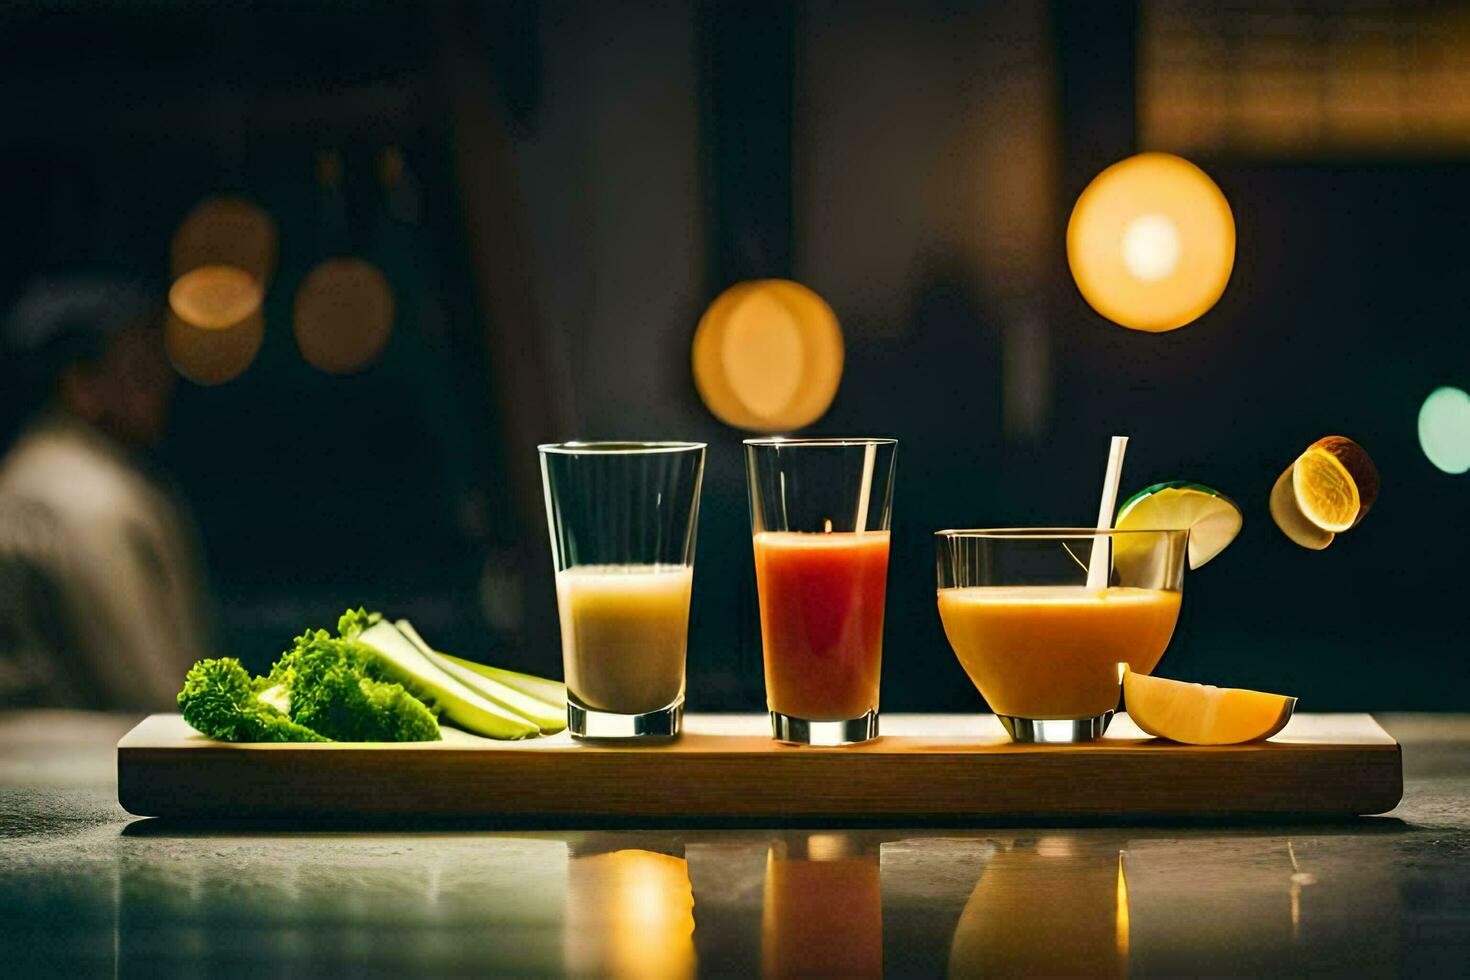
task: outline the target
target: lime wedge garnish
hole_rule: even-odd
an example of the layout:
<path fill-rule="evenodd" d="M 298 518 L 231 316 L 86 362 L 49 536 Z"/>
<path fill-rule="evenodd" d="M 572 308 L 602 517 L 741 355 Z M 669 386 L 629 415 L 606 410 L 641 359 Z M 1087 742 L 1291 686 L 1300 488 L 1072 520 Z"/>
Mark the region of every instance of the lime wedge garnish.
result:
<path fill-rule="evenodd" d="M 1224 550 L 1238 534 L 1243 524 L 1242 512 L 1230 499 L 1209 487 L 1181 481 L 1173 481 L 1148 487 L 1126 500 L 1120 508 L 1115 527 L 1124 530 L 1189 530 L 1188 555 L 1191 569 L 1199 568 Z"/>

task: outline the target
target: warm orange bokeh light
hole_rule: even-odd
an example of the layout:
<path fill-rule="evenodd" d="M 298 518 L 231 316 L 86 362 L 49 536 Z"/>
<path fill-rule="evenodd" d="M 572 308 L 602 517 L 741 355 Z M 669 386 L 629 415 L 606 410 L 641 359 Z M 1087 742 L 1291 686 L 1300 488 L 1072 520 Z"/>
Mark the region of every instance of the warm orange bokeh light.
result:
<path fill-rule="evenodd" d="M 248 272 L 264 287 L 274 271 L 278 237 L 275 223 L 264 210 L 244 198 L 228 196 L 206 198 L 187 214 L 176 231 L 171 246 L 171 269 L 174 279 L 203 266 L 218 265 L 231 266 Z"/>
<path fill-rule="evenodd" d="M 202 329 L 223 330 L 239 323 L 259 309 L 264 298 L 260 284 L 254 275 L 237 267 L 225 265 L 208 265 L 191 270 L 176 279 L 170 289 L 168 299 L 172 312 L 187 323 Z"/>
<path fill-rule="evenodd" d="M 1162 153 L 1144 153 L 1121 161 L 1100 173 L 1081 194 L 1072 212 L 1067 231 L 1067 255 L 1072 274 L 1085 300 L 1101 315 L 1127 328 L 1160 333 L 1186 325 L 1207 312 L 1221 297 L 1234 266 L 1235 226 L 1229 205 L 1220 189 L 1202 170 L 1180 157 Z"/>
<path fill-rule="evenodd" d="M 353 257 L 336 257 L 321 262 L 309 274 L 296 294 L 294 310 L 294 333 L 299 348 L 306 361 L 321 371 L 338 375 L 355 373 L 367 367 L 380 356 L 387 344 L 393 328 L 395 305 L 392 289 L 383 273 L 372 263 Z"/>
<path fill-rule="evenodd" d="M 786 280 L 757 280 L 736 284 L 717 297 L 701 319 L 693 340 L 692 357 L 695 384 L 704 403 L 714 415 L 732 427 L 761 432 L 791 431 L 812 424 L 828 410 L 840 382 L 843 363 L 843 339 L 836 316 L 826 302 L 808 287 Z"/>
<path fill-rule="evenodd" d="M 250 366 L 262 345 L 264 334 L 264 317 L 258 305 L 256 309 L 241 321 L 224 329 L 204 329 L 183 320 L 171 310 L 166 314 L 165 345 L 170 361 L 181 375 L 198 384 L 209 386 L 221 384 L 239 376 Z"/>

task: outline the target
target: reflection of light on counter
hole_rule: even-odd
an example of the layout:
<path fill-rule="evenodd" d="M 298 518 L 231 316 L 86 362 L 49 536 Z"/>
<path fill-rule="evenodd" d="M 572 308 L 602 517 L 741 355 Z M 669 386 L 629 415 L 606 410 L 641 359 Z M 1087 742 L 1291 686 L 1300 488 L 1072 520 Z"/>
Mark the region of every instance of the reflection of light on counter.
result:
<path fill-rule="evenodd" d="M 815 861 L 829 861 L 848 856 L 848 845 L 843 835 L 832 833 L 812 833 L 807 840 L 807 854 L 809 859 Z"/>
<path fill-rule="evenodd" d="M 1418 435 L 1422 450 L 1433 465 L 1445 473 L 1458 474 L 1470 471 L 1470 396 L 1462 389 L 1447 386 L 1436 389 L 1424 401 L 1418 416 Z"/>
<path fill-rule="evenodd" d="M 1314 884 L 1316 879 L 1314 875 L 1302 871 L 1295 855 L 1293 843 L 1289 840 L 1287 844 L 1288 854 L 1292 864 L 1293 872 L 1290 877 L 1290 905 L 1291 933 L 1293 941 L 1297 940 L 1299 936 L 1301 913 L 1301 894 L 1303 887 Z"/>
<path fill-rule="evenodd" d="M 1126 966 L 1129 957 L 1130 935 L 1130 924 L 1127 883 L 1124 862 L 1124 852 L 1120 850 L 1118 854 L 1115 928 L 1117 953 L 1120 960 Z"/>
<path fill-rule="evenodd" d="M 775 846 L 768 852 L 762 915 L 762 973 L 768 977 L 837 976 L 852 977 L 883 975 L 882 904 L 879 855 L 853 852 L 843 834 L 813 834 L 806 840 L 806 859 L 778 855 Z"/>
<path fill-rule="evenodd" d="M 572 859 L 569 869 L 566 938 L 567 971 L 571 974 L 642 978 L 691 977 L 695 972 L 693 893 L 686 860 L 671 855 L 631 849 Z"/>
<path fill-rule="evenodd" d="M 1093 848 L 1074 836 L 1053 835 L 1034 841 L 1021 840 L 990 857 L 963 910 L 950 943 L 949 977 L 1126 975 L 1131 941 L 1130 904 L 1119 851 Z"/>
<path fill-rule="evenodd" d="M 1036 844 L 1035 849 L 1037 855 L 1044 858 L 1070 858 L 1076 856 L 1076 844 L 1073 838 L 1061 836 L 1039 838 Z"/>
<path fill-rule="evenodd" d="M 1229 205 L 1218 186 L 1201 169 L 1178 157 L 1161 153 L 1144 153 L 1118 162 L 1098 175 L 1079 196 L 1067 228 L 1067 252 L 1070 269 L 1083 298 L 1100 314 L 1127 328 L 1153 332 L 1173 330 L 1206 313 L 1221 297 L 1233 267 L 1235 252 L 1235 225 Z"/>

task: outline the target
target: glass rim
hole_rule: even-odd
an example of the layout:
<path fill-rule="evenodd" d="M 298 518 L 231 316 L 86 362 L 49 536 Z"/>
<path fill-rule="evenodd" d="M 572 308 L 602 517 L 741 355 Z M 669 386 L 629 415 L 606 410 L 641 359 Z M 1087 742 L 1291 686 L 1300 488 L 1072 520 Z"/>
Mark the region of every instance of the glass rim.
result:
<path fill-rule="evenodd" d="M 701 451 L 707 449 L 707 444 L 702 442 L 664 441 L 573 441 L 557 443 L 544 443 L 537 446 L 538 451 L 542 453 L 569 455 L 589 455 L 644 454 Z"/>
<path fill-rule="evenodd" d="M 1145 528 L 1111 529 L 1070 527 L 1014 527 L 1003 528 L 944 529 L 933 532 L 936 537 L 949 539 L 960 538 L 980 538 L 990 540 L 1066 540 L 1080 538 L 1139 534 L 1187 534 L 1189 529 L 1165 528 Z"/>
<path fill-rule="evenodd" d="M 800 437 L 767 436 L 743 439 L 743 445 L 758 447 L 844 447 L 897 445 L 898 439 L 890 437 Z"/>

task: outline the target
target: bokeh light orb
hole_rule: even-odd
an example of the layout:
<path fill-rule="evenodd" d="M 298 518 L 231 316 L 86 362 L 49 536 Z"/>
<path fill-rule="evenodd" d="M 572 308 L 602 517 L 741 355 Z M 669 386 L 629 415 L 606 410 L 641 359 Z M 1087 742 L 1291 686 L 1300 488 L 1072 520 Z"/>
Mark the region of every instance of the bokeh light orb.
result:
<path fill-rule="evenodd" d="M 737 283 L 718 296 L 701 318 L 691 347 L 695 386 L 709 411 L 731 427 L 756 432 L 787 432 L 812 424 L 828 410 L 841 381 L 844 353 L 841 328 L 830 306 L 815 291 L 790 280 L 769 279 Z"/>
<path fill-rule="evenodd" d="M 1421 448 L 1432 464 L 1442 471 L 1451 474 L 1463 474 L 1470 470 L 1470 395 L 1460 388 L 1445 386 L 1437 389 L 1428 396 L 1421 407 L 1418 418 L 1418 434 Z"/>
<path fill-rule="evenodd" d="M 264 289 L 273 274 L 277 255 L 278 235 L 275 223 L 263 209 L 245 198 L 234 196 L 217 196 L 204 199 L 187 214 L 174 234 L 171 245 L 171 271 L 175 279 L 197 268 L 214 265 L 232 266 L 251 273 Z"/>
<path fill-rule="evenodd" d="M 263 300 L 261 284 L 254 275 L 238 267 L 226 265 L 207 265 L 186 272 L 173 282 L 168 295 L 169 305 L 173 313 L 184 321 L 203 329 L 222 330 L 239 323 L 259 309 Z"/>
<path fill-rule="evenodd" d="M 312 269 L 300 287 L 295 298 L 293 324 L 296 342 L 304 359 L 314 367 L 329 374 L 344 375 L 361 371 L 376 361 L 386 347 L 392 331 L 395 313 L 394 293 L 384 274 L 372 263 L 356 257 L 337 257 L 324 260 Z"/>
<path fill-rule="evenodd" d="M 241 321 L 224 329 L 202 328 L 184 320 L 170 309 L 165 316 L 165 347 L 170 361 L 179 374 L 197 384 L 208 386 L 219 385 L 237 378 L 252 364 L 262 345 L 264 336 L 264 316 L 258 305 L 255 310 Z"/>
<path fill-rule="evenodd" d="M 1235 226 L 1230 207 L 1219 187 L 1202 170 L 1178 156 L 1152 152 L 1133 156 L 1104 169 L 1079 196 L 1067 228 L 1067 256 L 1072 275 L 1085 301 L 1101 315 L 1127 328 L 1160 333 L 1184 326 L 1207 312 L 1219 299 L 1228 283 L 1235 257 Z"/>

